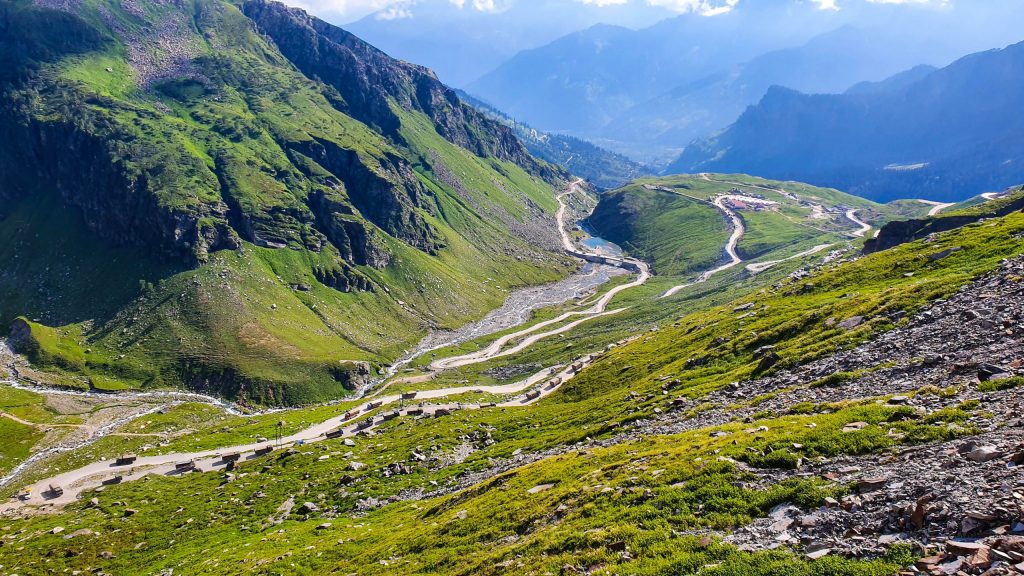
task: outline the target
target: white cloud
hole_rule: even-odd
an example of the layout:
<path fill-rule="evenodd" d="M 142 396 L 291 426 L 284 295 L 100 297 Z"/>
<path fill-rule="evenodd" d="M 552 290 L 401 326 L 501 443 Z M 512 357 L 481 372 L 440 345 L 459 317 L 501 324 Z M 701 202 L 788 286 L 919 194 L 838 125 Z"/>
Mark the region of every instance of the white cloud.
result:
<path fill-rule="evenodd" d="M 648 4 L 652 6 L 663 7 L 674 11 L 683 13 L 688 12 L 695 12 L 707 16 L 712 16 L 722 14 L 729 12 L 738 4 L 739 0 L 646 0 Z"/>
<path fill-rule="evenodd" d="M 600 7 L 626 4 L 630 0 L 577 0 L 584 4 L 590 5 L 594 5 Z"/>
<path fill-rule="evenodd" d="M 376 20 L 395 20 L 411 18 L 413 17 L 412 11 L 407 7 L 399 5 L 400 6 L 392 6 L 377 12 L 375 16 Z"/>
<path fill-rule="evenodd" d="M 349 22 L 377 12 L 376 19 L 387 20 L 412 18 L 417 10 L 435 9 L 437 5 L 431 6 L 431 2 L 444 0 L 283 0 L 287 3 L 303 8 L 314 14 L 336 22 Z M 694 13 L 711 16 L 727 13 L 741 5 L 741 0 L 562 0 L 567 3 L 573 2 L 600 7 L 646 4 L 650 6 L 659 7 L 681 13 Z M 812 3 L 820 10 L 838 10 L 846 5 L 858 2 L 865 2 L 873 4 L 913 4 L 925 6 L 949 7 L 953 0 L 792 0 Z M 515 3 L 528 6 L 533 0 L 445 0 L 459 9 L 470 9 L 485 13 L 500 13 L 506 11 Z M 746 4 L 765 0 L 742 0 Z"/>
<path fill-rule="evenodd" d="M 315 15 L 327 18 L 332 21 L 349 22 L 376 12 L 394 8 L 407 10 L 414 2 L 410 0 L 283 0 L 288 4 L 302 8 Z"/>
<path fill-rule="evenodd" d="M 910 4 L 929 5 L 946 7 L 950 5 L 952 0 L 863 0 L 868 3 L 873 4 Z M 820 10 L 840 10 L 839 0 L 811 0 Z M 843 0 L 844 3 L 848 0 Z"/>

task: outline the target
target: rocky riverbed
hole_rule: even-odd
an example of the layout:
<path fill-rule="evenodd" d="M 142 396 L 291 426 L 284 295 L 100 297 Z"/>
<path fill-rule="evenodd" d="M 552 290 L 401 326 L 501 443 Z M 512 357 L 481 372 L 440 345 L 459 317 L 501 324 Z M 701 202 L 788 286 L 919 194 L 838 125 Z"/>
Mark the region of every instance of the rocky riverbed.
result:
<path fill-rule="evenodd" d="M 580 271 L 560 281 L 516 290 L 511 293 L 502 306 L 490 312 L 482 319 L 455 330 L 433 331 L 422 339 L 417 346 L 395 363 L 387 373 L 389 377 L 418 357 L 438 349 L 459 344 L 502 331 L 522 324 L 529 320 L 533 312 L 541 308 L 565 303 L 591 294 L 614 277 L 627 274 L 626 270 L 616 267 L 586 262 Z"/>

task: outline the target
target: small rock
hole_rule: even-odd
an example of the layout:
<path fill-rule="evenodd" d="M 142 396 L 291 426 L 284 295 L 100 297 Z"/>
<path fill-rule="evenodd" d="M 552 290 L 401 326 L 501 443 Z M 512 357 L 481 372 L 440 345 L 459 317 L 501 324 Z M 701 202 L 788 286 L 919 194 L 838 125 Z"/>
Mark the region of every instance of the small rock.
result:
<path fill-rule="evenodd" d="M 969 460 L 980 463 L 988 462 L 1000 458 L 1003 454 L 998 448 L 992 445 L 983 445 L 975 448 L 966 454 L 966 456 Z"/>
<path fill-rule="evenodd" d="M 852 422 L 847 424 L 843 427 L 842 432 L 847 433 L 862 430 L 870 425 L 866 422 Z"/>
<path fill-rule="evenodd" d="M 855 329 L 863 324 L 864 324 L 865 320 L 863 316 L 854 316 L 849 318 L 838 323 L 838 327 L 848 331 Z"/>
<path fill-rule="evenodd" d="M 977 368 L 978 377 L 980 381 L 1004 379 L 1011 377 L 1010 370 L 1004 368 L 996 365 L 985 363 L 980 363 Z"/>
<path fill-rule="evenodd" d="M 878 490 L 885 486 L 888 481 L 888 479 L 884 477 L 866 477 L 859 480 L 858 485 L 859 489 L 863 492 L 869 492 Z"/>
<path fill-rule="evenodd" d="M 806 554 L 806 557 L 812 560 L 816 560 L 824 557 L 828 555 L 832 550 L 828 548 L 823 548 L 818 550 L 813 551 Z"/>

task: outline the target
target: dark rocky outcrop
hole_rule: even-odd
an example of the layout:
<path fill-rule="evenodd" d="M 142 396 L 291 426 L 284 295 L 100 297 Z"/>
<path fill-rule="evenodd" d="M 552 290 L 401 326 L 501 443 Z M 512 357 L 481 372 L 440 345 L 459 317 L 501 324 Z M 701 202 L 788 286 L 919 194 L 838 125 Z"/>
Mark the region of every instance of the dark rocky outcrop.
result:
<path fill-rule="evenodd" d="M 532 158 L 509 127 L 487 119 L 479 112 L 461 101 L 456 93 L 441 83 L 430 69 L 394 59 L 346 31 L 309 15 L 301 10 L 265 0 L 249 0 L 243 4 L 243 12 L 254 21 L 259 30 L 271 38 L 286 57 L 307 76 L 320 79 L 338 91 L 343 99 L 342 110 L 392 138 L 398 138 L 399 117 L 391 107 L 393 101 L 401 108 L 423 112 L 433 120 L 437 132 L 447 140 L 482 157 L 493 157 L 513 162 L 528 172 L 549 179 L 556 177 L 555 171 Z"/>
<path fill-rule="evenodd" d="M 431 209 L 425 197 L 426 192 L 407 162 L 393 155 L 383 159 L 377 170 L 372 169 L 357 153 L 326 140 L 314 140 L 301 143 L 293 143 L 290 148 L 309 157 L 338 178 L 340 182 L 324 182 L 336 190 L 330 207 L 324 204 L 325 195 L 310 200 L 320 223 L 328 225 L 327 236 L 334 242 L 331 232 L 336 229 L 325 209 L 332 213 L 351 213 L 340 200 L 343 196 L 364 216 L 387 233 L 432 255 L 445 245 L 439 234 L 415 209 Z M 359 249 L 364 252 L 373 251 L 372 247 L 366 246 Z"/>
<path fill-rule="evenodd" d="M 40 182 L 45 182 L 59 193 L 64 202 L 80 211 L 86 225 L 96 235 L 114 244 L 144 246 L 165 257 L 200 263 L 210 251 L 240 247 L 238 236 L 226 221 L 228 207 L 223 204 L 201 204 L 188 207 L 162 205 L 154 189 L 161 185 L 153 173 L 138 169 L 131 165 L 131 157 L 117 157 L 113 148 L 124 143 L 82 127 L 93 118 L 77 116 L 52 121 L 26 117 L 9 109 L 0 111 L 0 180 L 9 201 L 38 188 Z"/>
<path fill-rule="evenodd" d="M 377 268 L 383 268 L 390 260 L 390 255 L 375 237 L 373 230 L 366 222 L 355 215 L 350 205 L 343 201 L 339 192 L 318 190 L 310 196 L 310 207 L 316 216 L 319 228 L 323 231 L 332 244 L 338 249 L 343 259 L 358 265 L 367 265 Z"/>

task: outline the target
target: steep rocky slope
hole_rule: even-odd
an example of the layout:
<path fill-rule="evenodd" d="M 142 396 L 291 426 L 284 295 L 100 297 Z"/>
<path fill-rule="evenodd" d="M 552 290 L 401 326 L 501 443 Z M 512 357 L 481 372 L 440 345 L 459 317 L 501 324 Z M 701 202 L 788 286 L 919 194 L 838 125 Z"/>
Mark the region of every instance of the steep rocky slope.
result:
<path fill-rule="evenodd" d="M 347 32 L 280 4 L 258 1 L 29 2 L 21 0 L 0 6 L 4 67 L 0 116 L 0 232 L 19 246 L 4 252 L 2 324 L 26 315 L 35 358 L 91 385 L 121 380 L 128 386 L 188 384 L 267 402 L 293 402 L 336 395 L 355 384 L 346 360 L 388 361 L 430 327 L 459 325 L 501 301 L 507 287 L 559 277 L 565 270 L 556 250 L 553 189 L 565 174 L 533 159 L 506 126 L 490 121 L 462 102 L 428 70 L 392 59 Z M 32 232 L 56 214 L 64 223 L 49 241 L 66 248 L 53 253 Z M 107 250 L 116 251 L 122 264 L 101 279 L 88 271 L 102 269 Z M 93 307 L 100 297 L 66 298 L 66 292 L 104 290 L 114 301 Z"/>

